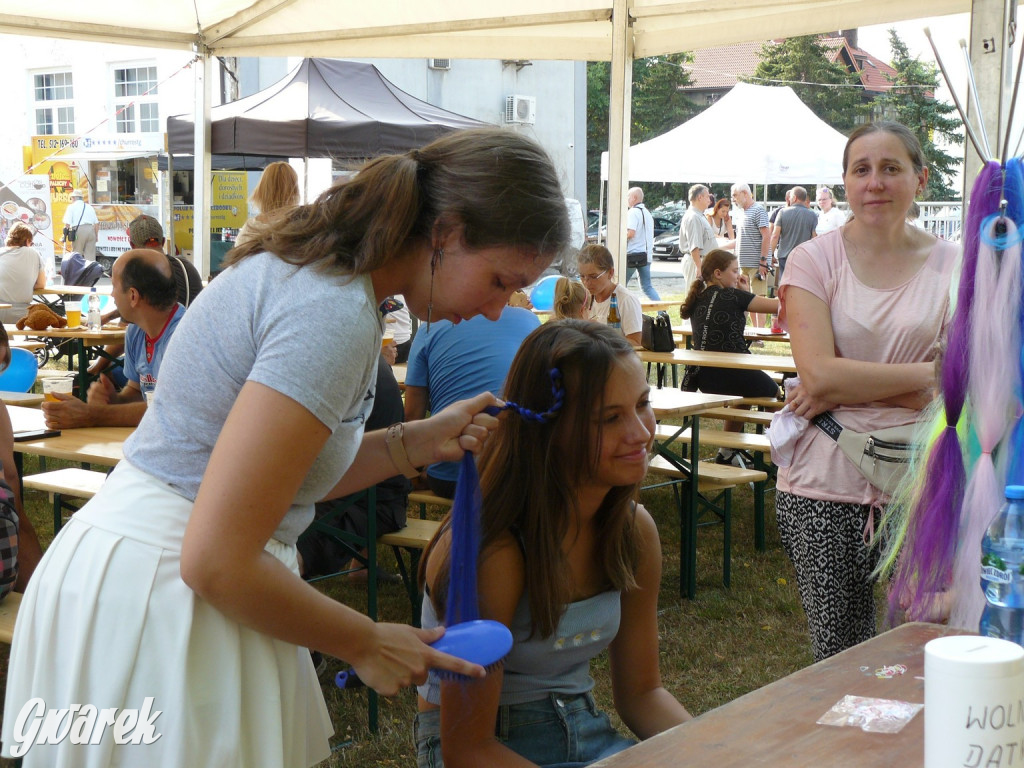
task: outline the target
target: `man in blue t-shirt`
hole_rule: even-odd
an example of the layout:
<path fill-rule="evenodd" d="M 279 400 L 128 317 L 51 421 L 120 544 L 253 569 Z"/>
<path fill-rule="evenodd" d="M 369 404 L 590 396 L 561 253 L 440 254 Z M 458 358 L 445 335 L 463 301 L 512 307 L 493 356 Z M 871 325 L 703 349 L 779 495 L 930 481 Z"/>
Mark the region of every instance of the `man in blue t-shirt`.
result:
<path fill-rule="evenodd" d="M 511 363 L 523 340 L 540 325 L 539 319 L 528 309 L 506 306 L 495 323 L 480 315 L 457 324 L 446 321 L 433 322 L 429 328 L 422 326 L 415 337 L 410 352 L 406 376 L 405 417 L 407 421 L 422 419 L 427 413 L 436 414 L 452 403 L 487 391 L 500 395 Z M 458 472 L 459 462 L 431 464 L 426 471 L 427 484 L 434 493 L 452 499 Z"/>
<path fill-rule="evenodd" d="M 147 249 L 136 249 L 122 254 L 112 267 L 112 296 L 123 320 L 130 323 L 125 336 L 124 372 L 128 380 L 119 393 L 105 374 L 90 386 L 86 403 L 70 395 L 55 395 L 59 401 L 43 403 L 46 426 L 57 429 L 96 426 L 137 426 L 155 390 L 160 364 L 169 341 L 184 312 L 184 307 L 177 303 L 177 286 L 167 259 L 161 252 Z"/>

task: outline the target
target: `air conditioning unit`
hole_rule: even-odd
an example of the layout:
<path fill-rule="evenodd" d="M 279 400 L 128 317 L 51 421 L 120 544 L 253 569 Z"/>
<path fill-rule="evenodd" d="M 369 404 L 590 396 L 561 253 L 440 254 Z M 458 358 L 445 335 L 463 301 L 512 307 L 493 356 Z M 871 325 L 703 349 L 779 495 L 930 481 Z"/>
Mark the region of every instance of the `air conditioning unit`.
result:
<path fill-rule="evenodd" d="M 518 95 L 511 95 L 506 96 L 505 107 L 505 123 L 534 124 L 536 120 L 536 99 L 533 97 Z"/>
<path fill-rule="evenodd" d="M 451 59 L 447 58 L 432 58 L 428 60 L 428 68 L 436 70 L 451 70 Z"/>

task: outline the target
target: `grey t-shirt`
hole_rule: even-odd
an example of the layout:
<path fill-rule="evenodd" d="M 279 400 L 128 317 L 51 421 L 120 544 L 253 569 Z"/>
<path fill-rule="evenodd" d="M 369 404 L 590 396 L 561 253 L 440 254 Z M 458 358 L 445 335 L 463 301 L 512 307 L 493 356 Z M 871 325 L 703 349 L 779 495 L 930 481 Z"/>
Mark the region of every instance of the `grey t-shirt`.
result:
<path fill-rule="evenodd" d="M 354 460 L 373 401 L 376 366 L 381 343 L 381 325 L 370 277 L 329 276 L 312 267 L 296 268 L 269 254 L 257 254 L 222 272 L 196 299 L 177 328 L 162 362 L 160 384 L 155 400 L 125 447 L 125 458 L 135 466 L 161 480 L 189 499 L 195 498 L 215 442 L 240 389 L 247 380 L 259 382 L 297 401 L 333 432 L 303 482 L 294 501 L 273 537 L 292 544 L 313 518 L 313 505 L 335 485 Z"/>
<path fill-rule="evenodd" d="M 817 215 L 807 207 L 800 205 L 795 205 L 781 210 L 776 223 L 781 229 L 778 247 L 778 256 L 779 260 L 788 258 L 789 253 L 798 245 L 811 239 L 814 234 L 818 219 Z"/>

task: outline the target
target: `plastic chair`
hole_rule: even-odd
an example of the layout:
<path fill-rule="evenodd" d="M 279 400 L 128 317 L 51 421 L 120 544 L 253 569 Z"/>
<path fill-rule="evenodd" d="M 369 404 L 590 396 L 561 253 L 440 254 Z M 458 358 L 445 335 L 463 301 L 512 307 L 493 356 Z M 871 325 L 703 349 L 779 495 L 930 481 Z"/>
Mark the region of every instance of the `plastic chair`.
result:
<path fill-rule="evenodd" d="M 556 275 L 550 275 L 540 280 L 532 289 L 530 295 L 530 300 L 536 310 L 548 312 L 553 310 L 555 286 L 560 276 Z"/>
<path fill-rule="evenodd" d="M 18 392 L 26 393 L 31 389 L 37 378 L 38 363 L 34 354 L 28 350 L 19 348 L 12 348 L 10 365 L 0 374 L 0 391 Z"/>

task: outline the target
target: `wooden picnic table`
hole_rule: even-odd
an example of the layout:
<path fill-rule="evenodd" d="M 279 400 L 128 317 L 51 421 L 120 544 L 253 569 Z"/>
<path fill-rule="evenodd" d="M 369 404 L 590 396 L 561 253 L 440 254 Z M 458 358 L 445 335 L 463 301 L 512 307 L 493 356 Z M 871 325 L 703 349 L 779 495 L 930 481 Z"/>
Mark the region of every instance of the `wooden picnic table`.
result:
<path fill-rule="evenodd" d="M 61 329 L 53 328 L 39 331 L 28 328 L 20 330 L 12 323 L 4 326 L 10 338 L 23 337 L 61 339 L 69 339 L 75 341 L 77 361 L 77 376 L 80 398 L 85 400 L 90 379 L 88 372 L 90 360 L 96 357 L 109 357 L 103 351 L 104 346 L 110 344 L 120 344 L 124 342 L 126 328 L 118 326 L 114 327 L 106 326 L 98 331 L 90 331 L 85 325 L 72 329 L 65 328 Z"/>
<path fill-rule="evenodd" d="M 819 725 L 815 722 L 846 694 L 924 703 L 924 646 L 929 640 L 948 635 L 975 634 L 936 624 L 908 623 L 770 684 L 660 734 L 618 754 L 593 764 L 593 768 L 673 768 L 681 764 L 722 768 L 746 768 L 753 765 L 771 768 L 883 768 L 924 765 L 924 711 L 919 712 L 898 734 L 866 733 L 859 728 Z M 907 672 L 890 678 L 875 676 L 876 668 L 905 664 Z"/>
<path fill-rule="evenodd" d="M 669 311 L 671 315 L 671 310 L 677 310 L 682 302 L 678 301 L 659 300 L 655 301 L 644 298 L 640 300 L 642 312 L 647 313 L 655 313 L 661 310 Z M 678 319 L 678 311 L 675 314 L 675 319 Z"/>
<path fill-rule="evenodd" d="M 769 328 L 763 328 L 747 325 L 744 330 L 744 339 L 748 341 L 771 341 L 785 343 L 790 343 L 790 338 L 787 332 L 775 333 Z M 685 321 L 681 326 L 673 328 L 673 335 L 685 341 L 687 349 L 691 347 L 692 331 L 689 321 Z"/>
<path fill-rule="evenodd" d="M 5 405 L 36 406 L 40 404 L 43 400 L 43 395 L 29 392 L 28 393 L 20 392 L 0 391 L 0 399 Z"/>
<path fill-rule="evenodd" d="M 131 427 L 92 427 L 61 430 L 61 435 L 25 441 L 17 441 L 19 433 L 44 429 L 45 425 L 41 409 L 9 405 L 8 409 L 15 435 L 14 448 L 19 465 L 22 453 L 105 466 L 115 466 L 123 457 L 123 444 L 135 429 Z"/>
<path fill-rule="evenodd" d="M 397 363 L 392 366 L 392 371 L 400 388 L 404 391 L 407 372 L 407 364 Z"/>
<path fill-rule="evenodd" d="M 85 296 L 91 293 L 91 287 L 74 285 L 54 284 L 48 284 L 43 288 L 33 292 L 38 295 L 72 295 Z M 98 294 L 110 294 L 113 287 L 109 284 L 98 284 L 94 286 Z"/>
<path fill-rule="evenodd" d="M 657 379 L 660 387 L 663 377 L 665 366 L 671 366 L 673 387 L 678 386 L 677 366 L 682 365 L 729 368 L 749 370 L 777 371 L 785 374 L 798 372 L 792 356 L 784 356 L 706 351 L 687 349 L 677 349 L 671 352 L 655 352 L 641 348 L 636 351 L 643 362 L 658 365 Z"/>

